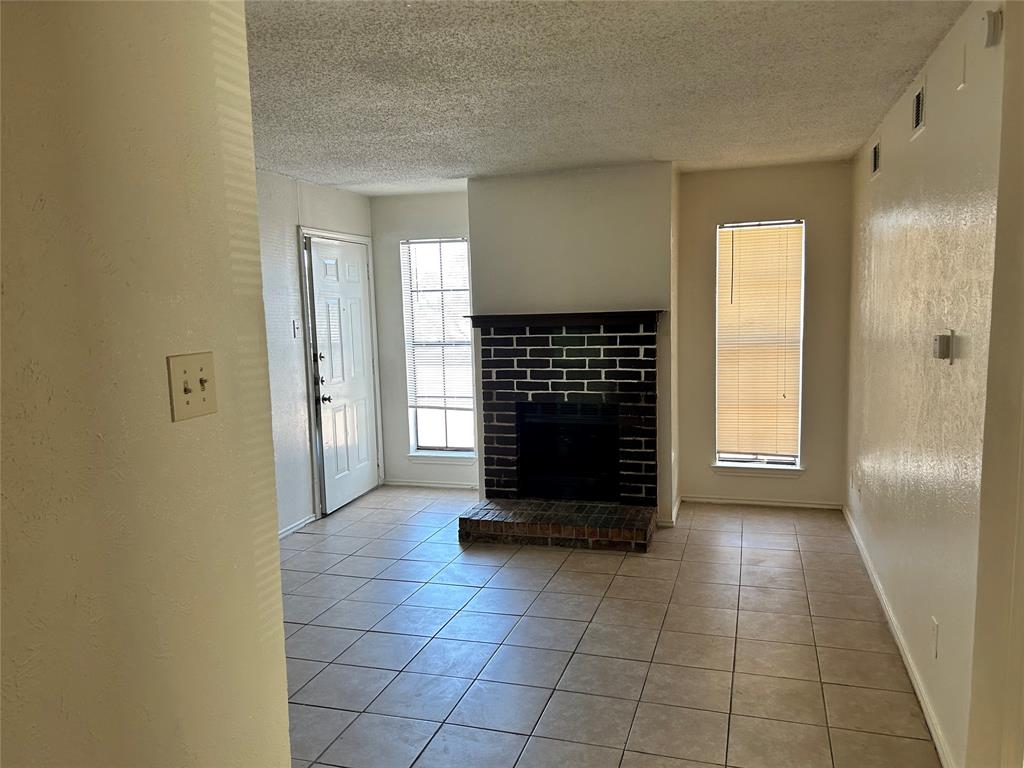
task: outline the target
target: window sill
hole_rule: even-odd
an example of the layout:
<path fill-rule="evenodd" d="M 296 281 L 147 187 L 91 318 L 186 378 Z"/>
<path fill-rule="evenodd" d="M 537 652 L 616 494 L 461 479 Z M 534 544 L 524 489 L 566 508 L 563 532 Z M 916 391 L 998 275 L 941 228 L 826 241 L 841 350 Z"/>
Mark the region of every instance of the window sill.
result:
<path fill-rule="evenodd" d="M 803 466 L 793 466 L 777 465 L 773 466 L 759 465 L 755 466 L 739 463 L 713 463 L 710 468 L 717 474 L 758 477 L 791 477 L 800 475 L 805 471 Z"/>
<path fill-rule="evenodd" d="M 477 459 L 476 453 L 471 451 L 467 452 L 463 451 L 443 451 L 413 450 L 408 454 L 408 458 L 411 462 L 422 463 L 469 465 L 476 463 Z"/>

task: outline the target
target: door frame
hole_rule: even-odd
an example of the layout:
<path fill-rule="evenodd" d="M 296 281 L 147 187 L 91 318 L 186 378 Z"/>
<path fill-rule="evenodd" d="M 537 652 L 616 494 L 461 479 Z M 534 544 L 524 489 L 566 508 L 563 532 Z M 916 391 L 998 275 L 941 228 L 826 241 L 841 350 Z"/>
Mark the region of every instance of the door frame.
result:
<path fill-rule="evenodd" d="M 366 236 L 355 235 L 299 225 L 297 231 L 301 302 L 302 310 L 303 351 L 305 361 L 313 507 L 313 516 L 318 519 L 330 514 L 323 505 L 326 493 L 323 469 L 323 453 L 319 382 L 315 374 L 314 360 L 318 352 L 317 347 L 313 299 L 312 252 L 306 248 L 306 239 L 312 237 L 365 245 L 367 249 L 367 270 L 370 320 L 369 324 L 373 396 L 375 403 L 374 425 L 376 441 L 377 484 L 381 484 L 384 473 L 384 460 L 378 349 L 378 343 L 372 239 Z"/>

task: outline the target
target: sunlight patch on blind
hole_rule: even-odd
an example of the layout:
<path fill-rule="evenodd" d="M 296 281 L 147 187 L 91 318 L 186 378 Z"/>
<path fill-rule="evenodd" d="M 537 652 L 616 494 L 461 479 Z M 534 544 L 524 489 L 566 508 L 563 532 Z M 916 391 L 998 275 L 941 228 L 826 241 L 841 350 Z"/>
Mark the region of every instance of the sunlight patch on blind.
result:
<path fill-rule="evenodd" d="M 795 464 L 799 455 L 804 244 L 804 222 L 777 222 L 721 226 L 718 230 L 716 426 L 718 461 Z"/>

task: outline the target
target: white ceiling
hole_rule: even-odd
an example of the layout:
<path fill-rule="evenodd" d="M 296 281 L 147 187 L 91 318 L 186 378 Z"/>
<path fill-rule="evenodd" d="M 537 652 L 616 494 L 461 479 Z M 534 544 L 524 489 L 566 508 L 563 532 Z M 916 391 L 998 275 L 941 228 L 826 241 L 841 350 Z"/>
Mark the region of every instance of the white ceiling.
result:
<path fill-rule="evenodd" d="M 247 11 L 257 165 L 311 182 L 373 194 L 464 188 L 465 177 L 653 160 L 675 161 L 683 169 L 709 169 L 848 157 L 865 141 L 967 4 L 958 2 L 248 2 Z"/>

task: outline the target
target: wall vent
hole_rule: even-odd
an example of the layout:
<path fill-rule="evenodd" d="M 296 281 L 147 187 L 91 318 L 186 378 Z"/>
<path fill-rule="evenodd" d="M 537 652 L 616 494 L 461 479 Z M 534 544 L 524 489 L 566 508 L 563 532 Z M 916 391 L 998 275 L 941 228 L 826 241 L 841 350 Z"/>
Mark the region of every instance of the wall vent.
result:
<path fill-rule="evenodd" d="M 913 129 L 916 130 L 922 127 L 924 123 L 924 110 L 925 106 L 924 101 L 924 88 L 923 86 L 914 94 L 913 107 Z"/>
<path fill-rule="evenodd" d="M 876 142 L 872 148 L 872 158 L 871 162 L 872 174 L 878 173 L 880 169 L 880 143 Z"/>

